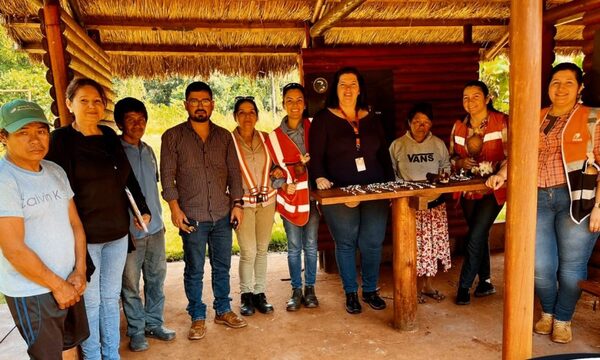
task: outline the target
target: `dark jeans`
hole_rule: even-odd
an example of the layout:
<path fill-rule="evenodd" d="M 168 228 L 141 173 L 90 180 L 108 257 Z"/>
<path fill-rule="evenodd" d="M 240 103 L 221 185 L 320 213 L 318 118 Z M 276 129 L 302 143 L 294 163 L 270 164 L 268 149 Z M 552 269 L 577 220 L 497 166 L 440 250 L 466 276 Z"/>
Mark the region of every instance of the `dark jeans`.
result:
<path fill-rule="evenodd" d="M 315 286 L 317 267 L 317 257 L 318 249 L 317 245 L 318 235 L 318 230 L 320 217 L 315 202 L 311 200 L 310 205 L 310 213 L 308 222 L 303 226 L 297 226 L 282 217 L 283 225 L 286 232 L 288 248 L 288 266 L 291 279 L 291 285 L 293 289 L 302 288 L 302 252 L 304 251 L 305 286 Z"/>
<path fill-rule="evenodd" d="M 385 200 L 365 201 L 353 208 L 348 207 L 342 204 L 336 205 L 327 205 L 322 207 L 322 211 L 335 242 L 335 249 L 336 259 L 345 293 L 357 292 L 358 288 L 356 268 L 356 250 L 359 249 L 361 254 L 361 266 L 362 288 L 363 292 L 371 292 L 376 290 L 377 286 L 383 241 L 384 241 L 389 210 L 389 201 Z"/>
<path fill-rule="evenodd" d="M 122 297 L 123 310 L 127 320 L 127 336 L 143 335 L 145 329 L 153 329 L 163 325 L 163 314 L 165 299 L 163 288 L 166 272 L 165 237 L 164 228 L 157 232 L 140 239 L 134 239 L 136 250 L 128 254 L 123 274 Z M 143 302 L 140 293 L 140 279 L 143 273 L 143 290 L 144 298 Z"/>
<path fill-rule="evenodd" d="M 463 288 L 471 288 L 477 275 L 480 282 L 490 279 L 491 274 L 490 263 L 489 242 L 488 242 L 490 230 L 502 206 L 498 204 L 493 194 L 489 194 L 478 200 L 470 200 L 461 198 L 461 205 L 469 230 L 466 240 L 466 250 L 460 276 L 459 286 Z"/>
<path fill-rule="evenodd" d="M 184 269 L 184 287 L 188 302 L 187 310 L 192 320 L 206 319 L 206 305 L 202 302 L 203 280 L 206 249 L 208 245 L 211 268 L 212 287 L 214 295 L 213 307 L 218 316 L 231 310 L 230 303 L 230 274 L 232 238 L 232 231 L 228 215 L 214 222 L 198 222 L 189 218 L 189 223 L 197 228 L 195 232 L 188 234 L 180 231 L 183 242 L 185 268 Z"/>
<path fill-rule="evenodd" d="M 568 187 L 564 187 L 545 189 L 538 189 L 538 196 L 535 259 L 535 293 L 539 298 L 543 312 L 555 315 L 556 319 L 562 321 L 571 321 L 576 305 L 581 293 L 578 282 L 587 278 L 587 265 L 599 233 L 589 232 L 589 217 L 585 218 L 580 224 L 575 223 L 570 217 L 570 197 Z"/>

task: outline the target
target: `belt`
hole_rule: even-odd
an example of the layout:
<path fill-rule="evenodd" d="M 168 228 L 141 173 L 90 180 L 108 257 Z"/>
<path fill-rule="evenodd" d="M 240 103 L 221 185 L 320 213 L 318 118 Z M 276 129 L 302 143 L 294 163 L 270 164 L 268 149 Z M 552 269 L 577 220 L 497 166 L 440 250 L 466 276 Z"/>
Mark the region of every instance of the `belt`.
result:
<path fill-rule="evenodd" d="M 547 187 L 538 187 L 538 189 L 543 190 L 555 189 L 560 188 L 567 187 L 567 184 L 565 183 L 561 184 Z"/>

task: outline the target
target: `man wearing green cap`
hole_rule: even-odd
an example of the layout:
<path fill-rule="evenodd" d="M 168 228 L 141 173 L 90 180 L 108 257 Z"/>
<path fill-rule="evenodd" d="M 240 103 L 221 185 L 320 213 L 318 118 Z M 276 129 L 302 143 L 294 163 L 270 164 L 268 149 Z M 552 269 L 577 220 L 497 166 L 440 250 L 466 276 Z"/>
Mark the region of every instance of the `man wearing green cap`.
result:
<path fill-rule="evenodd" d="M 15 323 L 28 347 L 28 353 L 32 359 L 61 359 L 63 350 L 74 348 L 89 336 L 86 313 L 81 296 L 86 288 L 85 275 L 86 265 L 85 234 L 74 204 L 72 191 L 64 171 L 58 165 L 43 159 L 48 151 L 49 141 L 49 123 L 38 104 L 21 100 L 14 100 L 0 107 L 0 142 L 5 146 L 6 154 L 0 161 L 0 292 L 4 294 Z"/>

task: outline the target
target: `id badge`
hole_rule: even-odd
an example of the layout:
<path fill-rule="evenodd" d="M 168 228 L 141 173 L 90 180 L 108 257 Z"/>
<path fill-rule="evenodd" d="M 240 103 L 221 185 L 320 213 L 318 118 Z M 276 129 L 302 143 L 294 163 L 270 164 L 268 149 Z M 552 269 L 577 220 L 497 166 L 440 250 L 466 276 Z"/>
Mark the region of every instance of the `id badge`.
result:
<path fill-rule="evenodd" d="M 365 162 L 363 157 L 358 157 L 360 158 L 355 158 L 355 161 L 358 173 L 366 170 L 366 167 Z"/>

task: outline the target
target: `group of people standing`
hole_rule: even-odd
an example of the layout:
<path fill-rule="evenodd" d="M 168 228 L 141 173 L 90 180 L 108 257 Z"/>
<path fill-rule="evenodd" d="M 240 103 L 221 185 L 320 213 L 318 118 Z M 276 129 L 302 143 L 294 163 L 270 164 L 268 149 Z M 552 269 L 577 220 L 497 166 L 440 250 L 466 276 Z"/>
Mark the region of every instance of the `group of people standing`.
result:
<path fill-rule="evenodd" d="M 114 116 L 122 135 L 100 124 L 108 101 L 102 87 L 91 79 L 75 78 L 67 89 L 67 106 L 75 118 L 72 124 L 49 133 L 49 123 L 39 105 L 21 100 L 11 101 L 0 108 L 0 140 L 7 150 L 0 163 L 0 287 L 32 358 L 60 358 L 62 351 L 80 345 L 85 359 L 119 359 L 119 298 L 123 303 L 131 351 L 147 350 L 147 336 L 170 342 L 176 333 L 163 325 L 164 294 L 163 287 L 166 271 L 164 226 L 157 182 L 162 183 L 162 196 L 171 210 L 171 220 L 183 240 L 185 267 L 183 277 L 191 324 L 187 338 L 201 340 L 206 334 L 207 305 L 202 300 L 204 267 L 207 247 L 213 293 L 214 322 L 234 328 L 247 327 L 247 321 L 231 310 L 230 281 L 232 230 L 236 232 L 240 248 L 240 313 L 244 316 L 275 311 L 266 296 L 267 254 L 275 212 L 280 213 L 287 236 L 291 294 L 285 310 L 292 311 L 320 306 L 315 289 L 317 266 L 317 235 L 321 212 L 334 239 L 336 259 L 346 298 L 344 307 L 350 315 L 362 312 L 361 300 L 377 311 L 387 307 L 378 292 L 379 266 L 390 206 L 388 200 L 318 206 L 309 190 L 401 180 L 424 181 L 428 174 L 468 171 L 488 161 L 493 171 L 486 183 L 490 190 L 457 194 L 469 228 L 464 259 L 457 288 L 456 305 L 469 305 L 471 288 L 477 276 L 476 298 L 493 294 L 488 239 L 489 231 L 506 198 L 508 117 L 492 108 L 488 87 L 478 80 L 465 84 L 462 103 L 467 116 L 453 125 L 448 151 L 443 141 L 431 133 L 434 118 L 431 104 L 417 103 L 409 112 L 407 133 L 388 145 L 379 116 L 368 106 L 364 79 L 355 68 L 342 68 L 335 74 L 325 107 L 310 121 L 306 115 L 306 96 L 303 86 L 294 82 L 283 87 L 282 98 L 286 115 L 277 129 L 268 134 L 255 129 L 260 113 L 253 97 L 237 97 L 232 112 L 238 126 L 231 132 L 210 121 L 214 105 L 212 89 L 204 82 L 190 83 L 184 95 L 188 120 L 167 130 L 162 137 L 159 166 L 153 150 L 141 140 L 149 117 L 145 107 L 138 99 L 124 98 L 115 105 Z M 541 112 L 539 152 L 535 287 L 543 312 L 533 331 L 551 335 L 554 342 L 565 343 L 572 339 L 570 322 L 581 291 L 576 283 L 587 276 L 587 264 L 600 228 L 600 204 L 597 199 L 600 144 L 596 110 L 581 105 L 577 97 L 582 88 L 582 71 L 572 63 L 554 66 L 548 90 L 552 105 Z M 427 296 L 439 301 L 446 297 L 432 285 L 440 263 L 445 272 L 451 266 L 445 198 L 431 198 L 426 210 L 417 211 L 419 303 Z M 360 253 L 360 299 L 356 259 L 357 249 Z M 140 298 L 140 276 L 144 279 L 144 301 Z"/>

